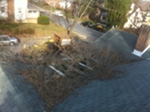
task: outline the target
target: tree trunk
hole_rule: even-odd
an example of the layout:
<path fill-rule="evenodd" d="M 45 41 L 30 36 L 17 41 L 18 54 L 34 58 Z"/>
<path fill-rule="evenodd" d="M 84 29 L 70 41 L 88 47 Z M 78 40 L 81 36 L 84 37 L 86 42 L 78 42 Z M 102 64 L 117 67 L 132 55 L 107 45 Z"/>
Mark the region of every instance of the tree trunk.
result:
<path fill-rule="evenodd" d="M 8 19 L 10 22 L 14 21 L 14 0 L 7 0 L 8 7 L 7 5 L 8 13 Z"/>
<path fill-rule="evenodd" d="M 69 28 L 67 28 L 67 34 L 72 41 L 72 37 L 71 34 L 75 25 L 77 21 L 77 17 L 75 20 L 74 18 L 73 24 L 69 25 Z"/>

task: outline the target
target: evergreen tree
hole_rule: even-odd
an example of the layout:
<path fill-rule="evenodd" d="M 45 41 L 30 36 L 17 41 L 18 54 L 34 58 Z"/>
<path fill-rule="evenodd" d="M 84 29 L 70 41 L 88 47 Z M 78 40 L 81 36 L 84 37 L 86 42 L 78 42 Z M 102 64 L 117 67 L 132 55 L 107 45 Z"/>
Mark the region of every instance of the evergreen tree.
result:
<path fill-rule="evenodd" d="M 110 24 L 121 28 L 127 20 L 126 14 L 127 14 L 130 9 L 131 0 L 106 0 L 105 3 L 105 5 L 108 11 L 108 17 L 107 22 Z"/>

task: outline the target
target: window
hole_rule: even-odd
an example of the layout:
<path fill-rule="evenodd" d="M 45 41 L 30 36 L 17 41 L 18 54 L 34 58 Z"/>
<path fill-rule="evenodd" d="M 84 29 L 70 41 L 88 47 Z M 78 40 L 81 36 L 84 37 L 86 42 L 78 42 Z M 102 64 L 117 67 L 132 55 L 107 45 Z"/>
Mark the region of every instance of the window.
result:
<path fill-rule="evenodd" d="M 20 10 L 18 10 L 18 13 L 22 13 L 22 11 Z"/>
<path fill-rule="evenodd" d="M 18 13 L 22 13 L 22 9 L 20 8 L 18 8 Z"/>
<path fill-rule="evenodd" d="M 37 13 L 37 11 L 35 10 L 29 10 L 28 13 Z"/>
<path fill-rule="evenodd" d="M 29 9 L 28 13 L 32 13 L 31 9 L 30 11 Z"/>
<path fill-rule="evenodd" d="M 0 9 L 1 13 L 5 12 L 5 7 L 0 7 Z"/>
<path fill-rule="evenodd" d="M 4 42 L 5 41 L 8 41 L 10 39 L 7 37 L 3 37 Z"/>
<path fill-rule="evenodd" d="M 37 11 L 32 11 L 35 13 L 37 13 Z"/>
<path fill-rule="evenodd" d="M 0 41 L 3 41 L 3 39 L 4 38 L 0 37 Z"/>

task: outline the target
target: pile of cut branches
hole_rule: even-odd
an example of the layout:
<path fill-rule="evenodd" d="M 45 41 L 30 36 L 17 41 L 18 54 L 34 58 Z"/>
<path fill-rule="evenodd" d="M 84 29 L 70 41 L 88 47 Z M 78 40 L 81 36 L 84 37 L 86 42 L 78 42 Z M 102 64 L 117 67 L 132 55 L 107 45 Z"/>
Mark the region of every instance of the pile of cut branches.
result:
<path fill-rule="evenodd" d="M 78 39 L 75 39 L 70 47 L 66 47 L 61 49 L 56 46 L 50 42 L 48 41 L 42 43 L 38 45 L 34 45 L 29 47 L 29 48 L 25 46 L 23 47 L 25 48 L 10 61 L 16 62 L 20 62 L 20 63 L 16 69 L 26 80 L 33 84 L 40 94 L 45 102 L 46 107 L 46 111 L 51 109 L 57 104 L 63 101 L 67 96 L 73 92 L 75 88 L 80 86 L 86 83 L 87 79 L 100 79 L 102 80 L 116 77 L 116 72 L 113 68 L 115 65 L 128 62 L 128 60 L 121 59 L 119 53 L 111 51 L 110 50 L 109 48 L 103 48 L 99 49 L 93 48 L 95 47 L 90 44 L 85 42 Z M 23 69 L 18 69 L 20 66 L 20 64 L 23 64 Z M 62 76 L 59 74 L 61 73 L 65 74 Z"/>

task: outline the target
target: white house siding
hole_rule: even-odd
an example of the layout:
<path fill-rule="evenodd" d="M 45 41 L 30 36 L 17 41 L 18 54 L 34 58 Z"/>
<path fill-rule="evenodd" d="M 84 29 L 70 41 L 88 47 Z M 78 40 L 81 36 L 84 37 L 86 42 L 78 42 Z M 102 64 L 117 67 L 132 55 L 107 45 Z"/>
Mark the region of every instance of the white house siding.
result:
<path fill-rule="evenodd" d="M 135 4 L 133 3 L 130 8 L 132 9 L 129 11 L 129 13 L 127 14 L 127 16 L 130 15 L 128 18 L 128 21 L 125 23 L 124 28 L 137 28 L 141 26 L 143 21 L 143 17 L 142 17 L 143 12 L 140 10 L 140 8 L 137 8 L 135 12 L 133 12 L 134 11 Z M 133 13 L 132 12 L 133 12 Z M 132 13 L 132 14 L 131 13 Z M 131 14 L 131 15 L 130 14 Z"/>
<path fill-rule="evenodd" d="M 65 8 L 67 4 L 67 8 L 70 8 L 71 7 L 71 3 L 69 2 L 66 3 L 66 1 L 61 1 L 63 2 L 59 2 L 59 4 L 60 8 L 66 9 Z"/>
<path fill-rule="evenodd" d="M 28 9 L 27 16 L 27 18 L 38 18 L 40 14 L 39 11 L 32 9 Z"/>
<path fill-rule="evenodd" d="M 128 19 L 129 20 L 125 23 L 124 28 L 137 28 L 141 26 L 144 20 L 145 22 L 150 21 L 150 11 L 148 12 L 146 12 L 148 11 L 143 9 L 143 12 L 142 9 L 145 5 L 144 5 L 139 6 L 141 5 L 137 6 L 140 8 L 137 8 L 134 12 L 135 7 L 138 7 L 133 3 L 132 2 L 130 9 L 130 10 L 127 15 L 128 17 L 129 15 Z M 143 15 L 145 15 L 145 18 L 143 18 Z M 147 3 L 148 4 L 150 1 Z"/>
<path fill-rule="evenodd" d="M 2 18 L 6 19 L 8 17 L 7 12 L 7 0 L 1 0 L 0 3 L 0 18 Z"/>
<path fill-rule="evenodd" d="M 15 15 L 15 20 L 23 20 L 27 19 L 27 15 L 26 17 L 27 13 L 27 10 L 28 0 L 14 0 L 14 15 L 15 13 L 14 17 Z"/>
<path fill-rule="evenodd" d="M 146 12 L 148 13 L 145 15 L 147 15 L 145 19 L 146 22 L 150 21 L 150 12 Z"/>

